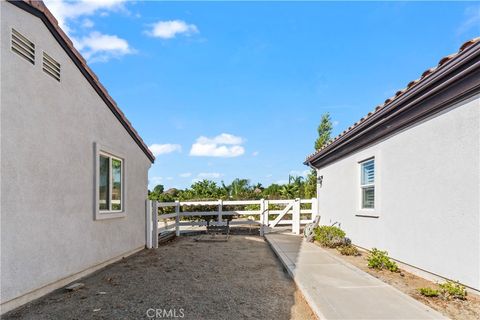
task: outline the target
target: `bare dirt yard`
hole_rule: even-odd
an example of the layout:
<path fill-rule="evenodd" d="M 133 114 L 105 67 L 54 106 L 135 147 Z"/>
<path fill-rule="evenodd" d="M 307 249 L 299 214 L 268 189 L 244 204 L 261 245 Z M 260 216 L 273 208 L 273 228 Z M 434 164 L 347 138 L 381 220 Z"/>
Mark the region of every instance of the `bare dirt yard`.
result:
<path fill-rule="evenodd" d="M 227 242 L 194 242 L 194 236 L 183 236 L 161 246 L 155 250 L 145 250 L 122 260 L 78 281 L 85 284 L 84 288 L 71 292 L 61 289 L 2 316 L 2 319 L 144 319 L 174 318 L 215 320 L 214 319 L 294 319 L 302 320 L 316 319 L 311 310 L 263 238 L 252 235 L 232 235 Z"/>
<path fill-rule="evenodd" d="M 335 249 L 321 247 L 324 249 L 364 271 L 389 284 L 419 301 L 447 316 L 452 319 L 465 320 L 476 320 L 480 319 L 480 296 L 475 294 L 469 293 L 466 300 L 460 300 L 456 299 L 448 300 L 444 300 L 439 297 L 425 297 L 418 292 L 418 288 L 424 287 L 437 288 L 436 283 L 430 281 L 403 270 L 399 273 L 392 272 L 385 270 L 380 271 L 369 268 L 367 260 L 368 252 L 361 251 L 362 256 L 346 256 L 342 255 Z"/>

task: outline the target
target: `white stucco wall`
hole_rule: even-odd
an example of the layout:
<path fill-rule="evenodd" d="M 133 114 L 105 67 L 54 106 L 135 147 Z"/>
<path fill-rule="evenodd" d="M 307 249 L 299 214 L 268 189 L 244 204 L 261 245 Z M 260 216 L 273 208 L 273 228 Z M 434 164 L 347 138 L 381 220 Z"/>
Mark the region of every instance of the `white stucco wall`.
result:
<path fill-rule="evenodd" d="M 355 244 L 368 249 L 375 247 L 389 252 L 390 256 L 403 262 L 447 278 L 456 280 L 480 290 L 480 95 L 451 107 L 447 111 L 318 170 L 318 175 L 323 176 L 323 184 L 318 193 L 321 224 L 331 224 L 338 221 Z M 375 211 L 360 210 L 360 170 L 359 161 L 375 156 L 376 191 Z M 355 216 L 359 214 L 379 215 L 377 218 Z"/>
<path fill-rule="evenodd" d="M 147 173 L 150 166 L 150 161 L 97 94 L 53 37 L 41 20 L 11 4 L 1 1 L 1 8 L 1 299 L 3 303 L 53 282 L 144 246 L 145 242 L 145 200 L 147 196 Z M 126 192 L 125 203 L 126 217 L 99 221 L 94 221 L 95 173 L 94 143 L 111 147 L 125 157 Z M 15 54 L 10 49 L 10 34 L 12 26 L 36 44 L 36 64 L 32 65 Z M 60 83 L 43 73 L 41 60 L 43 50 L 60 62 L 62 79 Z"/>

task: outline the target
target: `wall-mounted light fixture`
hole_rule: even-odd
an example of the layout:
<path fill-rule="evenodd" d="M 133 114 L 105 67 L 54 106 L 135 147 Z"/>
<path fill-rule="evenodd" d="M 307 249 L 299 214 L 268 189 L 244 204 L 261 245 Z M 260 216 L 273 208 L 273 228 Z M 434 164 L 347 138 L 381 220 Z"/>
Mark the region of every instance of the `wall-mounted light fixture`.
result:
<path fill-rule="evenodd" d="M 323 181 L 323 175 L 321 176 L 317 176 L 317 185 L 318 187 L 322 187 Z"/>

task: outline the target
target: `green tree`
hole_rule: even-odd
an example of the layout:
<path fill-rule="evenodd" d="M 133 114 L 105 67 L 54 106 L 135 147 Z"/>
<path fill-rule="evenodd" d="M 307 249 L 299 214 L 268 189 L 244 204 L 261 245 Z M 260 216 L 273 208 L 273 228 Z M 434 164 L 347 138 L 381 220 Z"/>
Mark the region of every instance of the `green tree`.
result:
<path fill-rule="evenodd" d="M 296 198 L 299 192 L 299 190 L 298 185 L 292 184 L 288 183 L 290 184 L 286 184 L 281 187 L 280 192 L 281 196 L 286 199 L 292 199 Z"/>
<path fill-rule="evenodd" d="M 226 198 L 230 198 L 232 194 L 232 187 L 231 185 L 227 185 L 223 182 L 225 181 L 221 181 L 222 189 L 223 193 L 225 194 Z"/>
<path fill-rule="evenodd" d="M 280 193 L 281 187 L 281 185 L 274 183 L 273 183 L 263 190 L 262 194 L 265 199 L 279 199 L 281 196 L 281 191 Z"/>
<path fill-rule="evenodd" d="M 312 198 L 316 197 L 316 181 L 317 177 L 316 170 L 313 169 L 312 168 L 306 178 L 305 185 L 305 197 L 308 198 Z"/>
<path fill-rule="evenodd" d="M 314 146 L 315 150 L 319 150 L 328 143 L 331 139 L 332 130 L 333 126 L 331 120 L 330 114 L 327 112 L 322 115 L 320 123 L 317 129 L 318 133 L 318 136 L 315 142 Z M 312 169 L 308 175 L 306 180 L 305 187 L 305 197 L 309 198 L 316 197 L 316 179 L 317 177 L 316 170 Z"/>
<path fill-rule="evenodd" d="M 190 188 L 183 191 L 183 192 L 179 193 L 181 200 L 216 200 L 220 198 L 222 194 L 221 190 L 214 181 L 204 179 L 204 180 L 193 183 Z"/>
<path fill-rule="evenodd" d="M 156 186 L 155 186 L 153 190 L 154 193 L 158 194 L 162 194 L 164 191 L 164 186 L 160 184 Z"/>
<path fill-rule="evenodd" d="M 330 114 L 327 112 L 322 115 L 320 123 L 317 129 L 318 133 L 318 137 L 315 142 L 314 146 L 315 150 L 319 150 L 320 149 L 326 144 L 330 141 L 333 126 L 331 120 Z"/>
<path fill-rule="evenodd" d="M 247 179 L 241 179 L 237 178 L 231 182 L 231 194 L 230 196 L 235 199 L 240 199 L 244 197 L 249 193 L 250 189 L 249 180 Z"/>
<path fill-rule="evenodd" d="M 148 196 L 149 199 L 152 200 L 156 200 L 160 201 L 160 198 L 164 191 L 164 186 L 162 185 L 158 185 L 154 187 L 153 191 L 149 191 Z"/>

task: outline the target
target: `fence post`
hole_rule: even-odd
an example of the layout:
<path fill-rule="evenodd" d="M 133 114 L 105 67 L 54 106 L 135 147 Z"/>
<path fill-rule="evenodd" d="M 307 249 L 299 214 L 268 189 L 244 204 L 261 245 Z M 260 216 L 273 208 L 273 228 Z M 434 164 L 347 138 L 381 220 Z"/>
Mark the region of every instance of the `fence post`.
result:
<path fill-rule="evenodd" d="M 153 201 L 152 204 L 152 248 L 158 248 L 158 206 L 157 201 Z"/>
<path fill-rule="evenodd" d="M 146 248 L 151 250 L 152 246 L 152 234 L 153 236 L 152 224 L 153 220 L 152 219 L 152 201 L 147 199 L 146 202 Z"/>
<path fill-rule="evenodd" d="M 260 215 L 259 219 L 260 223 L 260 236 L 264 236 L 264 219 L 265 205 L 265 201 L 266 200 L 262 199 L 260 201 Z"/>
<path fill-rule="evenodd" d="M 269 200 L 265 200 L 264 204 L 265 208 L 264 215 L 264 223 L 265 227 L 268 227 L 269 225 Z"/>
<path fill-rule="evenodd" d="M 218 215 L 217 220 L 219 223 L 222 222 L 222 218 L 223 204 L 223 200 L 221 199 L 219 200 L 218 201 Z"/>
<path fill-rule="evenodd" d="M 177 199 L 175 202 L 175 214 L 176 212 L 175 220 L 175 224 L 176 236 L 180 236 L 180 203 Z"/>
<path fill-rule="evenodd" d="M 318 215 L 318 202 L 316 198 L 313 198 L 311 199 L 312 203 L 311 207 L 312 209 L 312 221 L 315 220 L 315 219 Z"/>
<path fill-rule="evenodd" d="M 296 197 L 295 202 L 293 207 L 292 224 L 292 232 L 295 234 L 300 234 L 300 199 Z"/>

